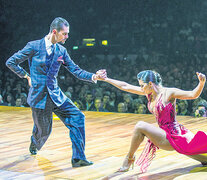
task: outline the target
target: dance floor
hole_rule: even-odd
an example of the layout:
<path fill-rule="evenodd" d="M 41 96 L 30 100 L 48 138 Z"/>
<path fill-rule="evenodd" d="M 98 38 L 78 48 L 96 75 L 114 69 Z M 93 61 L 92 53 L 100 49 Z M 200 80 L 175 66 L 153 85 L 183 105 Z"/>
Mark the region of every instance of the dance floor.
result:
<path fill-rule="evenodd" d="M 111 113 L 93 112 L 84 112 L 86 119 L 86 154 L 88 159 L 94 162 L 92 166 L 77 168 L 72 168 L 71 163 L 71 144 L 68 130 L 60 120 L 55 115 L 54 117 L 52 133 L 46 143 L 36 156 L 31 156 L 28 150 L 30 143 L 30 138 L 33 125 L 30 108 L 5 107 L 1 106 L 0 109 L 0 179 L 11 180 L 40 180 L 44 179 L 49 180 L 57 179 L 59 180 L 64 179 L 85 180 L 89 179 L 108 180 L 106 179 L 114 180 L 118 179 L 125 180 L 131 179 L 150 180 L 188 180 L 197 179 L 202 180 L 207 179 L 207 167 L 202 167 L 200 163 L 184 155 L 179 154 L 175 151 L 170 151 L 158 150 L 157 154 L 150 167 L 147 173 L 140 173 L 138 165 L 129 171 L 124 173 L 116 172 L 121 165 L 124 158 L 129 148 L 131 138 L 134 127 L 137 121 L 144 121 L 156 124 L 153 115 L 147 115 Z M 196 118 L 185 116 L 178 116 L 177 120 L 195 133 L 199 130 L 207 132 L 207 118 Z M 143 149 L 145 143 L 144 142 L 136 153 L 137 158 Z"/>

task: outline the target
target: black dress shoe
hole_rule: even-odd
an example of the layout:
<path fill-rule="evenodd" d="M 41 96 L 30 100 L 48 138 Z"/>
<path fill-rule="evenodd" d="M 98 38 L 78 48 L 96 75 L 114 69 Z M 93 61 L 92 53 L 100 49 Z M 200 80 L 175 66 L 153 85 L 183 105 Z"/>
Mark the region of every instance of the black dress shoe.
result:
<path fill-rule="evenodd" d="M 76 159 L 72 159 L 72 167 L 76 167 L 89 166 L 93 164 L 93 162 L 92 161 L 84 160 Z"/>
<path fill-rule="evenodd" d="M 36 155 L 37 153 L 37 149 L 35 145 L 31 139 L 31 143 L 29 149 L 29 150 L 31 154 L 32 155 Z"/>
<path fill-rule="evenodd" d="M 207 166 L 207 162 L 202 162 L 200 163 L 204 166 Z"/>

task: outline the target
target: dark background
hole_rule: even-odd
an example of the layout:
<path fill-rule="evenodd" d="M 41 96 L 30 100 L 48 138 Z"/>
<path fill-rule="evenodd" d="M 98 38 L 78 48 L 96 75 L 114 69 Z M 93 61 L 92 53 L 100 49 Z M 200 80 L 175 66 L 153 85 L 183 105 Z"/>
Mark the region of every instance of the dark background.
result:
<path fill-rule="evenodd" d="M 25 44 L 29 41 L 42 38 L 48 33 L 51 21 L 56 17 L 61 16 L 68 20 L 70 24 L 70 36 L 65 46 L 70 52 L 73 45 L 80 45 L 82 38 L 92 37 L 97 39 L 96 47 L 100 46 L 101 39 L 108 39 L 110 48 L 108 48 L 108 53 L 138 53 L 139 48 L 146 47 L 148 51 L 156 51 L 160 53 L 164 53 L 172 57 L 178 52 L 183 54 L 202 53 L 206 53 L 206 31 L 207 25 L 206 20 L 207 10 L 206 12 L 207 2 L 202 0 L 187 0 L 181 1 L 177 0 L 171 1 L 158 0 L 154 1 L 146 0 L 132 0 L 128 1 L 120 0 L 96 0 L 59 0 L 61 1 L 53 0 L 48 1 L 40 0 L 20 0 L 16 1 L 8 0 L 0 0 L 0 26 L 1 30 L 0 34 L 1 42 L 1 63 L 13 54 L 17 50 L 23 48 Z M 193 42 L 187 41 L 187 37 L 182 36 L 179 31 L 188 29 L 192 29 L 190 34 L 195 38 Z M 92 53 L 102 53 L 99 47 Z M 200 23 L 201 25 L 196 25 L 192 26 L 193 23 Z"/>
<path fill-rule="evenodd" d="M 69 38 L 66 42 L 65 46 L 76 63 L 80 65 L 83 69 L 93 72 L 101 68 L 106 68 L 110 77 L 117 78 L 137 85 L 136 75 L 140 70 L 151 69 L 158 71 L 162 76 L 164 85 L 169 86 L 174 86 L 184 89 L 191 89 L 195 87 L 198 82 L 195 73 L 197 71 L 206 72 L 207 66 L 206 60 L 207 60 L 207 0 L 175 0 L 171 1 L 161 0 L 151 1 L 153 0 L 87 0 L 51 0 L 47 1 L 43 0 L 20 0 L 16 1 L 12 0 L 0 0 L 0 59 L 1 91 L 4 91 L 7 85 L 6 83 L 7 75 L 14 76 L 18 82 L 22 81 L 12 73 L 5 65 L 6 60 L 17 51 L 21 49 L 30 41 L 42 38 L 48 33 L 50 24 L 54 18 L 59 16 L 64 18 L 70 22 L 70 31 Z M 96 43 L 95 47 L 88 47 L 82 46 L 82 38 L 96 38 Z M 67 85 L 75 87 L 77 83 L 81 86 L 84 85 L 74 79 L 72 83 Z M 101 40 L 108 40 L 108 46 L 104 48 L 101 44 Z M 201 97 L 207 99 L 206 91 L 205 89 Z M 28 70 L 27 62 L 21 65 Z M 128 58 L 130 54 L 135 55 L 135 59 Z M 78 46 L 79 50 L 73 50 L 73 46 Z M 97 54 L 102 55 L 103 58 L 96 58 Z M 115 58 L 109 60 L 109 55 L 113 55 Z M 67 74 L 63 69 L 60 75 Z M 123 58 L 117 57 L 122 54 Z M 106 86 L 101 84 L 99 86 Z"/>

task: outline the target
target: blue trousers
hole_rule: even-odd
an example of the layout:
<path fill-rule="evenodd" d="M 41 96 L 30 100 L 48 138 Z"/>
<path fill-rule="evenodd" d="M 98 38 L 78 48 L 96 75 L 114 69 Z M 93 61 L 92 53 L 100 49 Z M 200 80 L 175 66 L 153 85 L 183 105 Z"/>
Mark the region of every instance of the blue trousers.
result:
<path fill-rule="evenodd" d="M 59 107 L 55 105 L 48 94 L 47 101 L 45 109 L 32 108 L 32 113 L 34 124 L 32 136 L 32 140 L 36 146 L 39 151 L 48 138 L 51 132 L 52 128 L 53 114 L 52 116 L 53 111 L 61 120 L 70 131 L 70 136 L 72 144 L 72 151 L 73 149 L 72 159 L 79 159 L 86 160 L 85 153 L 84 154 L 85 148 L 85 117 L 83 113 L 76 107 L 70 99 L 68 99 Z"/>

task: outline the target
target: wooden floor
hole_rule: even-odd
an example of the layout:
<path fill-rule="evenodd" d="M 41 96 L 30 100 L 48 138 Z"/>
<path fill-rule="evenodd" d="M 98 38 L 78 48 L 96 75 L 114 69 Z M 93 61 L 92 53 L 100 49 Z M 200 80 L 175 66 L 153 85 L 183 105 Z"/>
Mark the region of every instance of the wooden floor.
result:
<path fill-rule="evenodd" d="M 207 179 L 207 167 L 202 167 L 199 162 L 173 151 L 158 150 L 157 155 L 153 161 L 147 173 L 140 174 L 139 168 L 135 164 L 135 168 L 125 173 L 120 173 L 116 172 L 121 165 L 124 158 L 128 150 L 134 126 L 138 120 L 155 123 L 154 117 L 150 115 L 124 114 L 114 113 L 83 112 L 86 116 L 86 154 L 88 159 L 94 162 L 94 165 L 86 167 L 76 168 L 71 168 L 71 143 L 68 134 L 68 130 L 58 118 L 54 116 L 53 130 L 47 142 L 36 156 L 31 156 L 28 150 L 33 123 L 30 108 L 22 108 L 0 107 L 0 179 L 11 180 L 15 179 L 20 180 L 34 180 L 73 179 L 82 180 L 89 179 L 108 180 L 106 179 L 114 180 L 119 179 L 123 180 L 127 179 L 154 180 L 188 180 L 197 179 L 202 180 Z M 207 132 L 207 118 L 195 118 L 183 116 L 178 116 L 177 120 L 195 133 L 199 130 Z M 144 142 L 136 153 L 137 158 L 140 154 L 144 145 Z"/>

